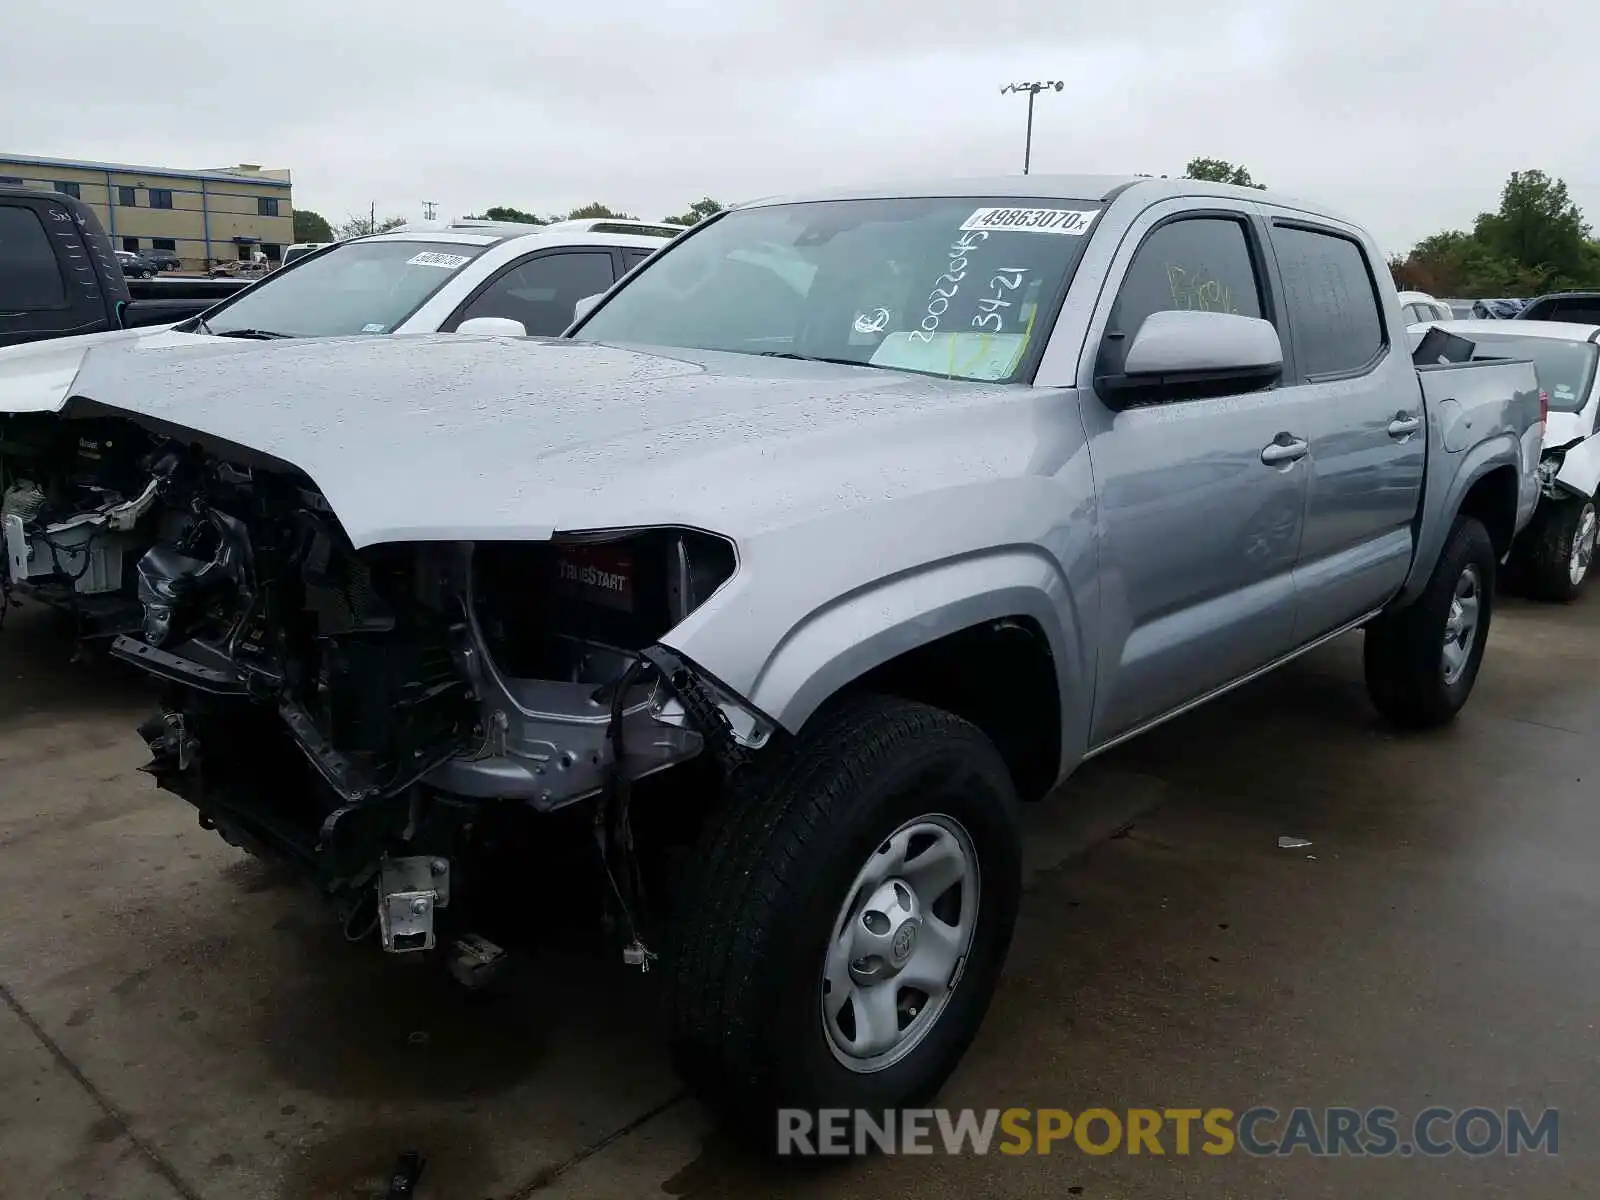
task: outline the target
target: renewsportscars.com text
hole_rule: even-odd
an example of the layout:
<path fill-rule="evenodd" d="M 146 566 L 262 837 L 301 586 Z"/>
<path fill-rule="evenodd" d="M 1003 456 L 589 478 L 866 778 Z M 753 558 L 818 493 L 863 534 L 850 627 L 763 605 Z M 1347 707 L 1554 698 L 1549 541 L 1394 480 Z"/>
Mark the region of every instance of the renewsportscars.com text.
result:
<path fill-rule="evenodd" d="M 780 1155 L 843 1156 L 868 1154 L 1049 1154 L 1053 1152 L 1171 1156 L 1247 1154 L 1253 1156 L 1375 1157 L 1559 1153 L 1559 1111 L 1555 1110 L 1427 1107 L 1408 1119 L 1394 1108 L 1296 1107 L 1285 1111 L 1259 1106 L 1236 1112 L 1228 1108 L 1088 1108 L 1075 1111 L 1059 1108 L 856 1110 L 779 1110 L 776 1147 Z"/>

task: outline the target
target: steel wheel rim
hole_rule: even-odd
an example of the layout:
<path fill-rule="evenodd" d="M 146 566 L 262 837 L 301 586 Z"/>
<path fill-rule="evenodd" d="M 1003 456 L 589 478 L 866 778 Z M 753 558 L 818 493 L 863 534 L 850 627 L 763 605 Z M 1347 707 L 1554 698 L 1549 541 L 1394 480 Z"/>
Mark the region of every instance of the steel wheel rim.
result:
<path fill-rule="evenodd" d="M 1466 566 L 1458 578 L 1445 624 L 1442 664 L 1444 682 L 1449 686 L 1460 678 L 1471 656 L 1479 624 L 1482 598 L 1480 583 L 1476 566 Z"/>
<path fill-rule="evenodd" d="M 824 1034 L 835 1059 L 854 1073 L 874 1073 L 899 1063 L 924 1040 L 946 1010 L 967 962 L 976 929 L 981 887 L 978 856 L 970 836 L 960 822 L 944 814 L 927 814 L 906 822 L 878 846 L 857 873 L 830 929 L 818 993 Z"/>
<path fill-rule="evenodd" d="M 1588 571 L 1596 545 L 1597 531 L 1596 513 L 1593 504 L 1586 504 L 1581 514 L 1569 557 L 1569 581 L 1575 586 L 1582 583 Z"/>

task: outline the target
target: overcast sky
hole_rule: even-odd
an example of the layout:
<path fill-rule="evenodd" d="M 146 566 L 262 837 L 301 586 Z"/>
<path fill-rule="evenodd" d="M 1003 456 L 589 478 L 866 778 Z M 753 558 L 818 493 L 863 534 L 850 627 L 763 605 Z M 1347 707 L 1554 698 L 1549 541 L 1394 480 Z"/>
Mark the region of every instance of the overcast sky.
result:
<path fill-rule="evenodd" d="M 1390 251 L 1493 207 L 1509 171 L 1537 167 L 1566 178 L 1576 200 L 1600 223 L 1600 145 L 1587 43 L 1600 28 L 1594 0 L 1354 0 L 1045 2 L 1037 0 L 606 0 L 594 4 L 531 0 L 424 3 L 414 0 L 272 0 L 247 6 L 210 0 L 80 1 L 76 6 L 9 0 L 0 23 L 0 151 L 183 167 L 253 162 L 294 171 L 294 202 L 336 221 L 376 200 L 380 212 L 420 216 L 420 200 L 437 200 L 446 216 L 501 203 L 545 213 L 597 199 L 655 220 L 707 193 L 725 201 L 815 186 L 912 176 L 1017 172 L 1021 165 L 1026 99 L 998 94 L 1007 79 L 1064 79 L 1066 90 L 1039 97 L 1032 148 L 1035 172 L 1179 172 L 1195 154 L 1235 160 L 1271 186 L 1331 204 L 1367 224 Z"/>

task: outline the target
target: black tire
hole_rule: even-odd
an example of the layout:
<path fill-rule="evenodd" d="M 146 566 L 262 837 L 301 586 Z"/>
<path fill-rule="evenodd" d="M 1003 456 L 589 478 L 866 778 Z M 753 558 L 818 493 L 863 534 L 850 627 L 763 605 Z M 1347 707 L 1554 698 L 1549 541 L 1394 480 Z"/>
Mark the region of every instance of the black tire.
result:
<path fill-rule="evenodd" d="M 1409 606 L 1377 617 L 1365 630 L 1364 667 L 1369 696 L 1380 713 L 1399 726 L 1419 729 L 1440 726 L 1452 720 L 1472 692 L 1487 641 L 1493 611 L 1496 556 L 1490 537 L 1481 522 L 1471 517 L 1458 515 L 1424 591 Z M 1476 573 L 1477 617 L 1463 665 L 1453 679 L 1446 676 L 1445 636 L 1459 584 L 1470 569 Z"/>
<path fill-rule="evenodd" d="M 1575 546 L 1588 521 L 1588 530 L 1593 531 L 1596 505 L 1588 498 L 1569 497 L 1558 500 L 1542 499 L 1529 527 L 1518 541 L 1516 558 L 1519 578 L 1528 594 L 1537 599 L 1564 603 L 1574 601 L 1580 594 L 1588 578 L 1590 563 L 1585 559 L 1577 578 L 1573 578 L 1572 564 Z"/>
<path fill-rule="evenodd" d="M 875 1111 L 917 1104 L 931 1096 L 954 1069 L 982 1022 L 1008 950 L 1020 895 L 1021 855 L 1016 795 L 1007 768 L 989 739 L 969 722 L 929 706 L 888 697 L 862 697 L 821 716 L 771 763 L 731 789 L 727 802 L 711 820 L 675 906 L 676 922 L 669 944 L 670 1010 L 674 1056 L 682 1075 L 701 1096 L 768 1151 L 775 1149 L 777 1108 L 860 1108 Z M 895 830 L 928 813 L 955 819 L 969 836 L 981 877 L 972 944 L 944 1008 L 905 1058 L 866 1074 L 842 1066 L 824 1033 L 821 1006 L 824 951 L 857 873 Z"/>

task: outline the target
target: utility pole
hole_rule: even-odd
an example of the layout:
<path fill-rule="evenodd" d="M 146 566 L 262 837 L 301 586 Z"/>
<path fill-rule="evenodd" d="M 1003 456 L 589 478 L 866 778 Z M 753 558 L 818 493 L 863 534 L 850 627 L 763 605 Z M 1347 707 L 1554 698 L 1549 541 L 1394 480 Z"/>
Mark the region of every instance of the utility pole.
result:
<path fill-rule="evenodd" d="M 371 201 L 369 207 L 369 234 L 376 233 L 375 210 L 375 201 Z"/>
<path fill-rule="evenodd" d="M 1002 95 L 1010 93 L 1026 93 L 1028 98 L 1025 148 L 1023 174 L 1028 175 L 1030 168 L 1034 99 L 1039 92 L 1052 89 L 1057 92 L 1063 91 L 1064 81 L 1048 80 L 1005 84 L 1000 90 Z"/>
<path fill-rule="evenodd" d="M 438 205 L 438 202 L 430 201 L 422 201 L 423 215 L 424 220 L 431 221 L 435 219 Z"/>

